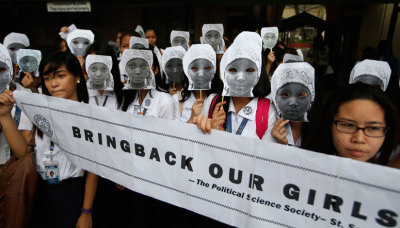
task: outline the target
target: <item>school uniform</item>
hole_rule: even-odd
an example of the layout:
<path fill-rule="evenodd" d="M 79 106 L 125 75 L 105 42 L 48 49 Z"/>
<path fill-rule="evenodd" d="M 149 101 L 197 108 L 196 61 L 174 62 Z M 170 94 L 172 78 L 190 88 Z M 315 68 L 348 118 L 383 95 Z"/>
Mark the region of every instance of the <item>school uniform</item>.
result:
<path fill-rule="evenodd" d="M 103 91 L 103 94 L 100 94 L 100 92 L 98 90 L 88 89 L 89 100 L 89 104 L 93 104 L 99 106 L 108 108 L 112 109 L 116 109 L 117 107 L 117 99 L 115 94 L 114 91 Z"/>
<path fill-rule="evenodd" d="M 185 123 L 190 119 L 192 112 L 192 107 L 196 100 L 196 99 L 193 93 L 191 93 L 190 97 L 185 101 L 184 102 L 180 102 L 180 101 L 182 98 L 181 91 L 178 91 L 177 93 L 173 95 L 173 97 L 175 101 L 175 109 L 177 109 L 179 110 L 178 115 L 175 119 Z"/>
<path fill-rule="evenodd" d="M 36 129 L 35 138 L 34 160 L 36 164 L 36 169 L 40 177 L 32 217 L 32 227 L 75 227 L 81 213 L 81 207 L 83 206 L 84 188 L 85 190 L 84 170 L 77 167 L 70 162 L 65 153 L 58 145 L 51 142 L 50 138 L 44 135 L 40 138 Z M 52 155 L 52 161 L 58 161 L 59 178 L 60 182 L 57 184 L 47 184 L 46 178 L 45 162 L 50 161 Z M 19 130 L 32 130 L 33 126 L 25 114 L 22 114 L 19 126 Z M 52 145 L 54 151 L 49 152 Z"/>
<path fill-rule="evenodd" d="M 146 95 L 141 105 L 139 105 L 139 98 L 138 93 L 135 99 L 128 108 L 126 112 L 134 114 L 143 113 L 144 116 L 159 118 L 163 119 L 174 120 L 180 110 L 176 110 L 175 101 L 170 95 L 170 94 L 158 91 L 155 89 L 151 89 Z"/>
<path fill-rule="evenodd" d="M 284 127 L 286 131 L 289 134 L 285 137 L 288 139 L 288 145 L 298 147 L 302 146 L 301 145 L 302 139 L 301 134 L 298 138 L 296 142 L 294 142 L 294 140 L 292 130 L 290 124 L 286 124 Z"/>
<path fill-rule="evenodd" d="M 228 126 L 228 115 L 230 115 L 231 123 L 231 127 L 232 133 L 240 134 L 240 135 L 253 138 L 258 138 L 256 131 L 256 117 L 258 98 L 255 97 L 237 113 L 236 113 L 233 102 L 232 97 L 229 104 L 228 114 L 226 114 L 227 118 L 226 122 Z M 262 139 L 271 142 L 276 142 L 276 141 L 271 134 L 274 125 L 277 120 L 275 107 L 273 106 L 271 101 L 269 106 L 268 121 L 268 127 Z M 202 113 L 205 117 L 208 117 L 209 110 L 212 102 L 216 94 L 212 94 L 205 100 L 203 108 Z M 243 122 L 244 120 L 248 122 L 245 124 Z M 241 125 L 245 126 L 242 129 Z"/>

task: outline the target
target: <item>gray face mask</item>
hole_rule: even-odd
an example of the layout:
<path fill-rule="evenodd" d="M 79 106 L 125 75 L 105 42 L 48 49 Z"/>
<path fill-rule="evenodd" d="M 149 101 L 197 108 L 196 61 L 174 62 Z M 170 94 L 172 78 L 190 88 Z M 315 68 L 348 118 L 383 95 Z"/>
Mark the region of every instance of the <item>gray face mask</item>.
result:
<path fill-rule="evenodd" d="M 170 81 L 176 83 L 181 83 L 183 80 L 185 76 L 183 70 L 182 63 L 182 59 L 176 58 L 172 58 L 174 59 L 170 59 L 165 65 L 165 72 L 169 80 Z"/>
<path fill-rule="evenodd" d="M 131 60 L 127 62 L 125 70 L 128 75 L 131 87 L 134 89 L 140 89 L 145 88 L 147 87 L 146 82 L 146 80 L 150 73 L 149 71 L 150 69 L 148 64 L 145 60 L 137 58 L 138 59 L 131 59 Z"/>
<path fill-rule="evenodd" d="M 38 62 L 36 58 L 32 56 L 25 56 L 19 60 L 20 65 L 19 63 L 19 68 L 24 72 L 31 73 L 37 70 L 38 68 Z"/>
<path fill-rule="evenodd" d="M 7 87 L 10 81 L 10 72 L 6 63 L 0 62 L 0 93 L 2 93 Z"/>
<path fill-rule="evenodd" d="M 214 76 L 213 69 L 214 68 L 211 62 L 205 59 L 195 59 L 189 66 L 188 72 L 188 76 L 191 80 L 193 84 L 193 89 L 204 90 L 212 89 L 210 87 L 210 83 L 212 80 Z"/>
<path fill-rule="evenodd" d="M 176 37 L 172 40 L 172 41 L 171 45 L 174 46 L 182 46 L 185 50 L 189 50 L 188 49 L 187 41 L 182 37 L 178 36 Z"/>
<path fill-rule="evenodd" d="M 8 45 L 7 49 L 8 49 L 12 62 L 13 66 L 15 64 L 17 64 L 17 52 L 21 49 L 26 47 L 22 44 L 18 43 L 13 43 L 9 45 Z"/>
<path fill-rule="evenodd" d="M 83 56 L 86 54 L 86 50 L 90 43 L 91 42 L 87 39 L 82 37 L 77 37 L 73 39 L 72 38 L 71 44 L 71 48 L 75 56 Z"/>
<path fill-rule="evenodd" d="M 257 82 L 257 78 L 258 74 L 256 65 L 252 62 L 250 60 L 241 58 L 233 61 L 228 66 L 225 71 L 225 79 L 226 83 L 229 88 L 229 92 L 226 96 L 243 97 L 251 97 L 252 95 L 251 91 Z"/>
<path fill-rule="evenodd" d="M 138 43 L 134 43 L 136 44 L 132 45 L 131 49 L 146 49 L 146 47 L 142 44 Z"/>
<path fill-rule="evenodd" d="M 221 36 L 219 32 L 214 30 L 211 30 L 206 33 L 204 38 L 206 42 L 207 43 L 211 45 L 216 52 L 218 50 L 218 46 L 221 42 Z"/>
<path fill-rule="evenodd" d="M 106 80 L 109 76 L 109 71 L 107 67 L 104 63 L 97 62 L 92 64 L 89 67 L 88 76 L 91 82 L 91 86 L 96 89 L 102 89 L 104 86 Z"/>
<path fill-rule="evenodd" d="M 311 95 L 309 90 L 304 85 L 297 83 L 290 83 L 283 86 L 277 91 L 275 99 L 277 104 L 276 104 L 280 111 L 283 118 L 293 121 L 304 121 L 304 117 L 310 106 L 311 102 Z"/>
<path fill-rule="evenodd" d="M 354 83 L 360 82 L 361 83 L 367 84 L 380 88 L 383 92 L 384 90 L 384 86 L 382 80 L 377 77 L 372 75 L 368 75 L 367 74 L 359 76 L 358 77 L 354 79 Z"/>
<path fill-rule="evenodd" d="M 275 45 L 277 43 L 277 39 L 278 39 L 274 33 L 266 33 L 263 38 L 264 47 L 267 48 L 272 49 Z"/>

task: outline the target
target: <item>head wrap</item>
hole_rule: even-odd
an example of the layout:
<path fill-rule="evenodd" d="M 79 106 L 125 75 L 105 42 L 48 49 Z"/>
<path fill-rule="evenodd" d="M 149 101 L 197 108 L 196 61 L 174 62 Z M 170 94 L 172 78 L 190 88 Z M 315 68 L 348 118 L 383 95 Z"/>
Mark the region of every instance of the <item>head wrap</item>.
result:
<path fill-rule="evenodd" d="M 92 44 L 94 41 L 94 35 L 92 31 L 91 30 L 77 29 L 73 31 L 69 33 L 68 32 L 67 43 L 67 44 L 73 54 L 73 49 L 71 48 L 72 42 L 72 40 L 79 37 L 88 39 L 90 44 Z"/>
<path fill-rule="evenodd" d="M 185 73 L 185 75 L 189 75 L 188 73 L 189 67 L 192 62 L 197 59 L 205 59 L 211 62 L 213 66 L 213 72 L 215 75 L 216 69 L 216 56 L 215 52 L 211 46 L 212 45 L 206 44 L 193 44 L 188 50 L 185 55 L 183 59 L 183 69 Z"/>
<path fill-rule="evenodd" d="M 375 76 L 381 80 L 384 86 L 384 90 L 385 92 L 388 86 L 391 74 L 391 69 L 388 63 L 384 61 L 366 59 L 356 64 L 353 69 L 350 76 L 349 83 L 352 84 L 357 77 L 364 75 L 370 75 Z"/>
<path fill-rule="evenodd" d="M 148 39 L 144 38 L 137 37 L 133 36 L 131 36 L 129 44 L 129 48 L 132 49 L 132 46 L 137 43 L 140 44 L 141 44 L 147 49 L 149 48 L 149 44 Z"/>
<path fill-rule="evenodd" d="M 205 37 L 208 31 L 216 31 L 220 34 L 221 40 L 217 51 L 216 49 L 216 52 L 218 54 L 222 54 L 224 53 L 224 49 L 225 43 L 223 37 L 224 32 L 224 28 L 222 24 L 204 24 L 202 28 L 202 35 L 200 38 L 200 40 L 202 44 L 206 44 Z"/>
<path fill-rule="evenodd" d="M 11 58 L 9 53 L 7 49 L 4 45 L 0 44 L 0 62 L 1 62 L 5 63 L 8 69 L 7 68 L 8 74 L 8 82 L 6 87 L 8 86 L 8 84 L 12 79 L 12 74 L 13 70 Z M 5 88 L 0 88 L 4 90 Z"/>
<path fill-rule="evenodd" d="M 20 62 L 22 58 L 26 56 L 30 56 L 34 57 L 37 61 L 38 65 L 39 66 L 41 59 L 41 52 L 39 50 L 29 49 L 20 49 L 17 53 L 17 61 L 19 66 L 21 66 L 21 64 Z M 39 76 L 38 67 L 35 70 L 35 76 Z M 31 73 L 30 71 L 29 73 Z"/>
<path fill-rule="evenodd" d="M 278 28 L 276 27 L 265 27 L 261 29 L 261 36 L 263 40 L 266 33 L 271 33 L 275 34 L 277 40 L 278 40 L 279 34 Z M 268 48 L 272 49 L 274 47 L 267 47 L 265 43 L 264 42 L 264 47 L 263 45 L 264 50 Z"/>
<path fill-rule="evenodd" d="M 30 45 L 29 39 L 28 38 L 25 34 L 12 32 L 13 33 L 8 34 L 4 39 L 3 43 L 6 48 L 8 48 L 9 45 L 14 43 L 18 43 L 24 45 L 25 47 L 29 47 Z"/>
<path fill-rule="evenodd" d="M 187 46 L 189 46 L 190 34 L 189 32 L 185 31 L 180 31 L 172 30 L 170 36 L 170 41 L 172 46 L 172 42 L 175 37 L 180 37 L 184 38 L 187 44 Z"/>
<path fill-rule="evenodd" d="M 106 65 L 108 69 L 109 73 L 109 77 L 106 79 L 105 84 L 106 89 L 103 90 L 113 90 L 114 86 L 113 76 L 111 72 L 113 63 L 112 61 L 112 57 L 111 56 L 99 55 L 94 55 L 90 54 L 86 56 L 85 64 L 86 72 L 89 72 L 90 66 L 94 63 L 102 63 Z M 89 85 L 90 78 L 89 76 L 88 85 Z"/>
<path fill-rule="evenodd" d="M 162 58 L 162 62 L 163 64 L 161 66 L 162 69 L 165 73 L 165 64 L 170 60 L 175 58 L 182 59 L 182 61 L 186 53 L 186 51 L 183 47 L 179 46 L 174 46 L 176 47 L 169 47 L 164 50 Z"/>
<path fill-rule="evenodd" d="M 315 71 L 313 67 L 309 63 L 303 62 L 296 62 L 290 63 L 280 64 L 275 71 L 272 77 L 271 82 L 271 93 L 272 99 L 275 104 L 275 106 L 279 115 L 281 113 L 278 106 L 276 102 L 276 95 L 279 89 L 283 86 L 290 83 L 298 83 L 304 85 L 309 91 L 311 95 L 311 103 L 313 103 L 315 96 Z"/>
<path fill-rule="evenodd" d="M 295 55 L 287 53 L 288 54 L 285 54 L 283 59 L 283 63 L 287 63 L 288 61 L 293 62 L 304 62 L 303 56 L 297 55 Z"/>

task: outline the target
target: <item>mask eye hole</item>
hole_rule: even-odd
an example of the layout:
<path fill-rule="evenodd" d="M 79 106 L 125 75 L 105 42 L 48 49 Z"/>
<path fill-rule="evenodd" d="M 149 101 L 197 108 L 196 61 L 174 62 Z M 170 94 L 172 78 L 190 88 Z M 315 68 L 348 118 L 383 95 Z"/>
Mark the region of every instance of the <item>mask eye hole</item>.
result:
<path fill-rule="evenodd" d="M 211 70 L 213 68 L 210 66 L 205 67 L 206 70 Z"/>
<path fill-rule="evenodd" d="M 198 70 L 198 68 L 197 67 L 193 67 L 190 69 L 194 72 L 197 72 Z"/>
<path fill-rule="evenodd" d="M 306 92 L 302 92 L 298 94 L 298 97 L 305 98 L 303 97 L 307 97 L 307 93 Z"/>
<path fill-rule="evenodd" d="M 281 93 L 281 97 L 284 98 L 288 98 L 289 96 L 289 94 L 287 93 Z"/>
<path fill-rule="evenodd" d="M 245 72 L 253 73 L 251 72 L 255 72 L 255 69 L 253 68 L 249 68 L 245 70 L 247 71 Z"/>
<path fill-rule="evenodd" d="M 229 71 L 231 73 L 237 73 L 237 69 L 235 68 L 230 68 Z"/>

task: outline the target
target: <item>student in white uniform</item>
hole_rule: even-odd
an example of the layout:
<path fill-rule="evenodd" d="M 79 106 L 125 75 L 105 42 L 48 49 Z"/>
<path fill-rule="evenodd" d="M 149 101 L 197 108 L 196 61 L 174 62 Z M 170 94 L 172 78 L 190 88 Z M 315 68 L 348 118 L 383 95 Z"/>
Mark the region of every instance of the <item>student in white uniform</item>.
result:
<path fill-rule="evenodd" d="M 120 73 L 117 59 L 113 50 L 111 46 L 107 44 L 103 43 L 95 43 L 89 46 L 86 53 L 93 55 L 106 56 L 111 58 L 98 57 L 104 60 L 103 63 L 110 69 L 109 74 L 110 78 L 108 82 L 109 86 L 108 85 L 109 89 L 104 90 L 90 89 L 88 85 L 89 103 L 92 104 L 96 104 L 96 105 L 114 109 L 118 109 L 121 105 L 123 96 L 122 92 L 123 84 L 120 80 Z M 87 68 L 89 64 L 87 61 L 85 64 Z M 88 74 L 90 70 L 87 69 Z"/>
<path fill-rule="evenodd" d="M 86 183 L 84 177 L 84 170 L 77 167 L 72 164 L 57 145 L 51 142 L 49 138 L 43 132 L 38 129 L 32 130 L 33 126 L 28 124 L 25 126 L 21 123 L 19 127 L 22 132 L 19 132 L 11 116 L 10 111 L 14 104 L 11 91 L 7 90 L 0 95 L 0 122 L 2 126 L 8 142 L 15 156 L 19 157 L 24 156 L 33 136 L 35 141 L 35 161 L 38 174 L 41 177 L 38 184 L 37 197 L 35 202 L 31 224 L 36 227 L 88 227 L 92 225 L 91 210 L 97 186 L 97 176 L 91 173 L 87 172 Z M 67 52 L 55 52 L 46 57 L 42 62 L 39 69 L 43 85 L 43 94 L 88 103 L 88 97 L 86 85 L 80 64 L 76 57 Z M 52 216 L 43 216 L 43 213 L 51 211 Z M 52 170 L 57 175 L 51 175 Z"/>
<path fill-rule="evenodd" d="M 265 98 L 269 93 L 270 90 L 268 78 L 262 75 L 262 63 L 261 59 L 262 43 L 261 38 L 258 34 L 251 32 L 242 32 L 227 50 L 222 58 L 220 67 L 221 77 L 225 83 L 224 93 L 226 93 L 228 84 L 230 94 L 248 94 L 248 91 L 254 95 L 254 98 L 247 96 L 239 97 L 235 95 L 234 97 L 225 97 L 222 103 L 222 96 L 213 94 L 208 97 L 204 103 L 202 114 L 195 118 L 195 123 L 205 132 L 211 132 L 211 128 L 220 130 L 224 130 L 239 135 L 275 142 L 271 134 L 272 127 L 276 121 L 276 110 L 269 100 Z"/>
<path fill-rule="evenodd" d="M 122 74 L 127 74 L 131 79 L 132 85 L 138 89 L 130 89 L 130 87 L 124 86 L 124 97 L 121 110 L 134 114 L 166 119 L 174 120 L 179 110 L 175 110 L 174 100 L 166 91 L 165 86 L 160 76 L 159 66 L 153 64 L 153 59 L 155 58 L 155 54 L 150 50 L 138 50 L 130 49 L 124 51 L 121 62 L 123 67 L 123 71 Z M 151 78 L 155 80 L 156 88 L 152 87 L 150 83 L 145 83 L 148 78 Z M 142 88 L 136 86 L 141 84 L 145 87 Z M 154 63 L 159 64 L 155 60 Z"/>
<path fill-rule="evenodd" d="M 302 133 L 303 123 L 309 121 L 307 117 L 308 112 L 310 111 L 315 97 L 315 72 L 313 67 L 309 64 L 305 62 L 294 62 L 292 63 L 285 63 L 278 66 L 273 75 L 271 82 L 271 94 L 273 101 L 278 113 L 279 119 L 273 127 L 272 134 L 278 143 L 300 147 L 302 139 Z"/>

